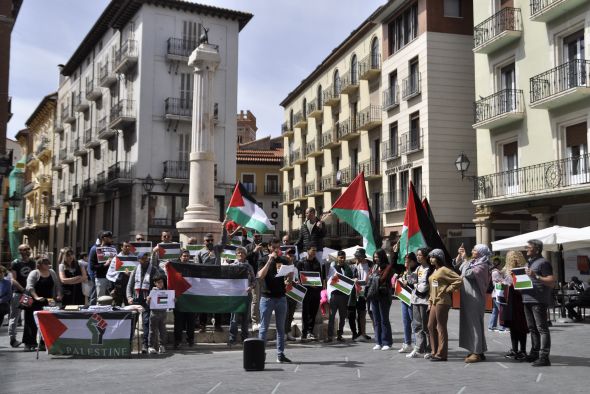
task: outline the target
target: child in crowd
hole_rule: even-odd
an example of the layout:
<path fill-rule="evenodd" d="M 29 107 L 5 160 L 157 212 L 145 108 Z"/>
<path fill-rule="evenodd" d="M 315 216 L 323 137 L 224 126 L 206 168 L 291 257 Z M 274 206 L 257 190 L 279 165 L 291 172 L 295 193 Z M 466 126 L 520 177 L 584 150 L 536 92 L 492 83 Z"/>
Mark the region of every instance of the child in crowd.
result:
<path fill-rule="evenodd" d="M 148 354 L 154 354 L 158 353 L 162 354 L 165 353 L 166 333 L 166 328 L 165 324 L 167 311 L 166 309 L 150 309 L 150 314 L 149 318 L 150 322 L 149 331 L 149 343 Z M 152 290 L 166 290 L 164 277 L 158 274 L 153 279 L 155 287 Z M 148 296 L 146 300 L 148 305 L 150 304 L 151 296 Z"/>

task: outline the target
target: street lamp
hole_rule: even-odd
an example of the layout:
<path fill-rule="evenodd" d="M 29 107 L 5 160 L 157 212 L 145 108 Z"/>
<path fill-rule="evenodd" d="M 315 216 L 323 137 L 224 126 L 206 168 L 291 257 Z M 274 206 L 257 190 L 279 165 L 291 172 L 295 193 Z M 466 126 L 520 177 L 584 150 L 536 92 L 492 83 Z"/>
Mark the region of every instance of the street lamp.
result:
<path fill-rule="evenodd" d="M 466 179 L 465 173 L 468 169 L 470 165 L 470 161 L 466 155 L 462 151 L 461 153 L 457 158 L 455 161 L 455 165 L 457 169 L 457 171 L 461 173 L 462 181 L 465 177 Z M 472 176 L 467 176 L 467 178 L 472 179 L 476 178 Z"/>
<path fill-rule="evenodd" d="M 301 216 L 302 212 L 302 210 L 300 206 L 296 206 L 294 211 L 297 216 L 297 217 Z"/>
<path fill-rule="evenodd" d="M 151 175 L 147 174 L 149 175 L 143 180 L 142 185 L 144 189 L 145 193 L 145 194 L 142 195 L 141 205 L 141 209 L 143 209 L 145 205 L 145 201 L 149 195 L 149 194 L 152 190 L 154 186 L 154 181 L 151 176 Z"/>

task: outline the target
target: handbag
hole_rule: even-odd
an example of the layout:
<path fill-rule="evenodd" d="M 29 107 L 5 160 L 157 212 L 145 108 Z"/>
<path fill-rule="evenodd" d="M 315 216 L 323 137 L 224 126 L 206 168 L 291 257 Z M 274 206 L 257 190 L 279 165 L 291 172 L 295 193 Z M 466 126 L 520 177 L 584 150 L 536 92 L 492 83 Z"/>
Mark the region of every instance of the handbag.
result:
<path fill-rule="evenodd" d="M 19 308 L 24 309 L 29 309 L 32 307 L 34 300 L 32 296 L 28 294 L 24 293 L 19 297 Z"/>

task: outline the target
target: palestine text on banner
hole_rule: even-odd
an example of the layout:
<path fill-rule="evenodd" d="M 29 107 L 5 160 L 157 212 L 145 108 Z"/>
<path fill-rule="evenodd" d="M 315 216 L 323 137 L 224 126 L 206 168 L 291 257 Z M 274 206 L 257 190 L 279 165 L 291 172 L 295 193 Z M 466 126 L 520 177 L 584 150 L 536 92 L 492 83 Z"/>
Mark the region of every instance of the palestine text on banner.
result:
<path fill-rule="evenodd" d="M 150 291 L 150 309 L 174 309 L 175 303 L 174 304 L 175 294 L 174 290 L 158 290 L 154 289 Z"/>
<path fill-rule="evenodd" d="M 175 290 L 176 300 L 176 309 L 181 312 L 214 313 L 244 313 L 249 306 L 248 287 L 248 271 L 246 267 L 232 266 L 221 266 L 190 264 L 172 262 L 167 265 L 168 283 L 168 290 Z"/>
<path fill-rule="evenodd" d="M 141 253 L 151 253 L 152 251 L 152 242 L 150 241 L 148 242 L 130 242 L 131 248 L 131 253 L 137 255 Z"/>
<path fill-rule="evenodd" d="M 169 260 L 178 259 L 180 256 L 181 243 L 158 243 L 159 249 L 159 258 L 163 260 Z"/>
<path fill-rule="evenodd" d="M 96 313 L 90 312 L 37 311 L 34 315 L 38 327 L 46 345 L 48 354 L 108 358 L 129 357 L 131 350 L 131 340 L 133 333 L 133 312 L 129 311 L 105 312 Z"/>
<path fill-rule="evenodd" d="M 400 301 L 404 302 L 407 306 L 411 306 L 411 292 L 404 286 L 402 284 L 399 280 L 396 281 L 395 290 L 395 295 Z"/>
<path fill-rule="evenodd" d="M 532 289 L 533 287 L 532 281 L 530 277 L 526 274 L 524 266 L 521 268 L 512 268 L 512 274 L 514 289 L 519 290 Z"/>
<path fill-rule="evenodd" d="M 227 218 L 232 220 L 238 224 L 245 228 L 253 229 L 262 234 L 274 230 L 274 225 L 271 223 L 263 209 L 257 204 L 257 202 L 239 181 L 236 185 L 226 212 Z"/>
<path fill-rule="evenodd" d="M 302 303 L 303 300 L 307 291 L 307 288 L 299 284 L 293 282 L 287 285 L 286 286 L 286 295 L 290 298 L 300 303 Z"/>
<path fill-rule="evenodd" d="M 191 257 L 195 257 L 198 251 L 206 247 L 204 246 L 206 245 L 197 245 L 193 244 L 191 245 L 186 245 L 185 247 L 189 252 Z"/>
<path fill-rule="evenodd" d="M 106 277 L 110 282 L 116 282 L 117 279 L 120 272 L 131 272 L 135 268 L 138 263 L 137 255 L 129 256 L 118 255 L 111 261 Z"/>
<path fill-rule="evenodd" d="M 354 286 L 354 280 L 350 278 L 339 273 L 336 273 L 332 278 L 328 279 L 328 292 L 330 293 L 335 290 L 337 290 L 347 295 L 350 295 Z"/>
<path fill-rule="evenodd" d="M 97 261 L 102 264 L 112 259 L 113 258 L 117 255 L 117 249 L 113 247 L 102 247 L 98 246 L 100 247 L 96 247 Z"/>
<path fill-rule="evenodd" d="M 302 285 L 307 286 L 318 287 L 322 287 L 322 283 L 320 274 L 319 272 L 307 271 L 301 271 L 299 274 L 299 278 Z"/>

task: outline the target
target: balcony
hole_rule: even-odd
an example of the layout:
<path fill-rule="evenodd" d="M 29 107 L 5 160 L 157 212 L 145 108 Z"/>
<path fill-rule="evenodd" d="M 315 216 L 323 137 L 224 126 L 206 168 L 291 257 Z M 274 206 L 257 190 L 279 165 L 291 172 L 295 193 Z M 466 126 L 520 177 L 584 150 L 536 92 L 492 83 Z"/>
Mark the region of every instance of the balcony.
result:
<path fill-rule="evenodd" d="M 579 101 L 590 96 L 590 60 L 574 60 L 563 64 L 550 70 L 530 78 L 530 92 L 531 108 L 552 109 Z"/>
<path fill-rule="evenodd" d="M 293 187 L 293 196 L 292 200 L 295 201 L 303 201 L 307 200 L 307 198 L 304 193 L 304 187 L 302 186 L 296 186 L 298 187 Z"/>
<path fill-rule="evenodd" d="M 71 204 L 70 196 L 68 194 L 65 190 L 59 192 L 59 205 L 64 206 L 70 206 Z"/>
<path fill-rule="evenodd" d="M 338 123 L 336 123 L 333 129 L 329 129 L 321 134 L 321 149 L 329 149 L 334 148 L 340 146 L 341 143 L 338 138 Z"/>
<path fill-rule="evenodd" d="M 113 129 L 123 129 L 135 124 L 136 118 L 134 101 L 126 99 L 125 100 L 121 100 L 111 107 L 110 114 L 110 121 L 109 126 Z"/>
<path fill-rule="evenodd" d="M 321 139 L 318 137 L 309 142 L 307 142 L 305 149 L 305 156 L 308 157 L 318 157 L 323 155 L 323 151 L 321 147 Z"/>
<path fill-rule="evenodd" d="M 109 166 L 107 173 L 106 186 L 111 187 L 120 184 L 132 183 L 134 176 L 134 167 L 132 163 L 127 161 L 120 161 L 113 165 Z"/>
<path fill-rule="evenodd" d="M 303 128 L 307 126 L 307 119 L 305 111 L 298 111 L 298 112 L 294 114 L 293 119 L 294 124 L 294 128 Z"/>
<path fill-rule="evenodd" d="M 36 178 L 36 187 L 47 190 L 47 189 L 51 189 L 52 183 L 52 177 L 49 175 L 41 175 Z"/>
<path fill-rule="evenodd" d="M 377 77 L 381 74 L 381 55 L 378 53 L 373 53 L 363 58 L 359 63 L 359 78 L 362 80 L 371 80 Z"/>
<path fill-rule="evenodd" d="M 86 82 L 86 99 L 90 101 L 95 101 L 101 98 L 102 96 L 102 91 L 100 87 L 95 81 L 94 79 L 87 79 Z"/>
<path fill-rule="evenodd" d="M 54 132 L 60 134 L 64 131 L 64 127 L 62 122 L 61 119 L 57 118 L 54 123 Z M 63 115 L 63 110 L 62 108 L 62 117 Z"/>
<path fill-rule="evenodd" d="M 400 157 L 399 141 L 397 140 L 392 140 L 384 141 L 381 146 L 382 154 L 382 161 L 389 161 L 394 160 Z"/>
<path fill-rule="evenodd" d="M 116 74 L 112 69 L 111 64 L 107 59 L 102 65 L 99 65 L 99 82 L 101 87 L 105 87 L 107 88 L 111 86 L 117 82 L 118 78 Z"/>
<path fill-rule="evenodd" d="M 340 102 L 340 95 L 341 91 L 340 87 L 340 83 L 339 83 L 335 85 L 331 85 L 322 92 L 323 100 L 322 100 L 324 105 L 327 106 L 335 106 L 339 104 Z"/>
<path fill-rule="evenodd" d="M 62 165 L 69 164 L 73 164 L 74 160 L 72 153 L 69 149 L 65 148 L 61 149 L 60 148 L 59 157 L 60 161 Z"/>
<path fill-rule="evenodd" d="M 294 156 L 293 152 L 291 152 L 285 151 L 285 155 L 283 158 L 283 166 L 279 169 L 282 171 L 288 171 L 293 169 L 294 167 Z"/>
<path fill-rule="evenodd" d="M 404 154 L 408 154 L 413 153 L 419 151 L 423 149 L 423 136 L 420 130 L 415 129 L 411 130 L 407 133 L 402 134 L 400 140 L 400 153 Z"/>
<path fill-rule="evenodd" d="M 267 195 L 280 195 L 281 193 L 280 185 L 277 183 L 265 183 L 264 188 L 264 194 Z"/>
<path fill-rule="evenodd" d="M 293 194 L 292 189 L 290 189 L 286 191 L 281 193 L 281 204 L 286 205 L 295 203 L 291 200 L 292 194 Z"/>
<path fill-rule="evenodd" d="M 305 197 L 321 196 L 323 195 L 323 191 L 321 187 L 321 182 L 318 180 L 313 180 L 315 181 L 306 182 L 304 190 Z"/>
<path fill-rule="evenodd" d="M 175 38 L 170 37 L 167 41 L 167 46 L 166 59 L 176 61 L 187 63 L 188 59 L 192 53 L 198 46 L 198 42 L 195 40 L 190 40 Z"/>
<path fill-rule="evenodd" d="M 106 182 L 106 175 L 105 171 L 102 171 L 98 173 L 96 179 L 96 192 L 99 193 L 103 193 L 104 191 L 105 186 Z"/>
<path fill-rule="evenodd" d="M 308 117 L 309 117 L 322 120 L 323 115 L 323 107 L 321 103 L 322 102 L 319 102 L 317 98 L 312 100 L 307 103 L 307 111 Z"/>
<path fill-rule="evenodd" d="M 297 165 L 298 164 L 303 164 L 307 163 L 307 161 L 304 150 L 302 149 L 296 149 L 292 151 L 293 163 Z"/>
<path fill-rule="evenodd" d="M 587 0 L 530 0 L 530 18 L 532 21 L 545 22 L 549 22 L 557 18 L 570 12 L 580 5 L 587 3 Z"/>
<path fill-rule="evenodd" d="M 84 197 L 82 192 L 82 188 L 78 187 L 80 186 L 76 184 L 72 187 L 72 201 L 75 202 L 79 202 L 84 201 Z"/>
<path fill-rule="evenodd" d="M 341 187 L 341 174 L 338 170 L 338 172 L 329 174 L 329 175 L 322 176 L 321 181 L 321 190 L 330 192 L 335 191 L 339 191 Z"/>
<path fill-rule="evenodd" d="M 187 122 L 192 122 L 193 104 L 192 100 L 189 100 L 177 98 L 172 98 L 170 97 L 165 99 L 164 117 L 169 120 L 175 120 Z"/>
<path fill-rule="evenodd" d="M 37 157 L 41 160 L 50 158 L 52 154 L 50 142 L 51 142 L 49 138 L 45 136 L 42 136 L 37 146 L 35 153 Z"/>
<path fill-rule="evenodd" d="M 351 165 L 340 170 L 340 185 L 343 186 L 348 186 L 354 179 L 358 174 L 358 165 Z M 338 178 L 338 174 L 337 172 L 337 176 Z"/>
<path fill-rule="evenodd" d="M 289 137 L 294 135 L 294 131 L 292 126 L 287 122 L 286 122 L 281 125 L 281 135 L 284 137 Z"/>
<path fill-rule="evenodd" d="M 90 183 L 90 179 L 87 179 L 83 181 L 83 182 L 81 190 L 81 197 L 86 197 L 92 195 L 95 191 L 95 185 Z"/>
<path fill-rule="evenodd" d="M 27 182 L 23 187 L 22 191 L 22 195 L 25 196 L 29 193 L 34 189 L 35 183 L 33 182 Z"/>
<path fill-rule="evenodd" d="M 62 171 L 62 168 L 61 163 L 59 158 L 54 156 L 52 162 L 52 171 Z"/>
<path fill-rule="evenodd" d="M 75 123 L 76 120 L 74 112 L 71 110 L 69 106 L 64 106 L 63 105 L 61 115 L 64 123 L 72 124 Z"/>
<path fill-rule="evenodd" d="M 100 142 L 98 138 L 97 137 L 97 129 L 92 127 L 88 127 L 84 132 L 84 148 L 89 149 L 94 148 L 98 146 L 100 146 Z M 106 125 L 106 116 L 103 120 L 104 124 Z M 105 130 L 106 126 L 102 129 Z M 100 121 L 99 119 L 99 123 L 100 125 Z"/>
<path fill-rule="evenodd" d="M 87 151 L 83 143 L 83 142 L 82 138 L 77 138 L 74 142 L 74 148 L 73 155 L 79 157 L 86 156 L 88 152 Z"/>
<path fill-rule="evenodd" d="M 37 229 L 45 228 L 49 226 L 49 217 L 50 217 L 49 213 L 40 213 L 42 214 L 31 215 L 19 220 L 19 228 L 24 231 L 36 230 Z"/>
<path fill-rule="evenodd" d="M 163 162 L 163 177 L 165 182 L 184 183 L 188 183 L 189 175 L 189 171 L 190 165 L 188 161 L 173 161 L 169 160 Z"/>
<path fill-rule="evenodd" d="M 74 97 L 73 101 L 73 105 L 74 111 L 79 112 L 85 112 L 89 107 L 88 101 L 87 101 L 85 96 L 82 92 L 78 92 Z"/>
<path fill-rule="evenodd" d="M 408 100 L 417 96 L 421 94 L 421 73 L 413 73 L 402 81 L 402 100 Z"/>
<path fill-rule="evenodd" d="M 486 20 L 474 27 L 474 47 L 473 52 L 481 54 L 489 54 L 508 44 L 520 39 L 522 32 L 521 10 L 518 8 L 512 8 L 508 7 L 501 10 Z"/>
<path fill-rule="evenodd" d="M 356 117 L 357 131 L 366 130 L 370 130 L 376 127 L 381 126 L 382 120 L 382 106 L 370 105 L 359 112 Z"/>
<path fill-rule="evenodd" d="M 399 88 L 396 84 L 395 86 L 391 86 L 383 92 L 383 109 L 387 111 L 395 108 L 399 106 L 400 101 L 399 100 Z"/>
<path fill-rule="evenodd" d="M 354 122 L 347 118 L 346 120 L 338 122 L 338 139 L 348 141 L 360 136 L 360 130 L 357 129 L 357 122 Z"/>
<path fill-rule="evenodd" d="M 590 154 L 546 162 L 513 170 L 477 177 L 475 184 L 474 199 L 478 201 L 483 200 L 498 200 L 503 202 L 508 199 L 513 200 L 520 200 L 533 199 L 537 200 L 555 196 L 563 199 L 569 194 L 588 193 L 590 182 Z"/>
<path fill-rule="evenodd" d="M 474 121 L 473 128 L 478 129 L 492 129 L 524 119 L 524 100 L 522 90 L 517 90 L 507 89 L 498 92 L 492 95 L 475 102 L 474 107 Z"/>
<path fill-rule="evenodd" d="M 348 71 L 341 76 L 340 84 L 341 88 L 341 94 L 352 94 L 359 90 L 359 85 L 358 72 L 356 69 Z"/>
<path fill-rule="evenodd" d="M 138 60 L 138 54 L 137 41 L 133 40 L 128 40 L 121 45 L 121 46 L 115 53 L 113 65 L 113 71 L 116 73 L 125 73 L 129 70 L 134 66 L 135 66 Z"/>
<path fill-rule="evenodd" d="M 357 173 L 364 172 L 364 176 L 366 180 L 372 180 L 381 178 L 381 168 L 379 159 L 370 159 L 359 163 L 357 167 Z"/>

